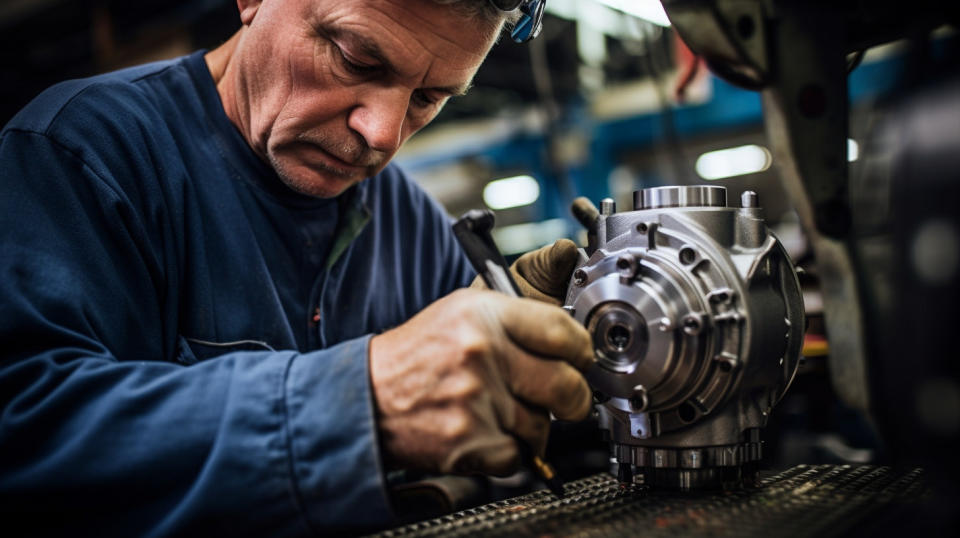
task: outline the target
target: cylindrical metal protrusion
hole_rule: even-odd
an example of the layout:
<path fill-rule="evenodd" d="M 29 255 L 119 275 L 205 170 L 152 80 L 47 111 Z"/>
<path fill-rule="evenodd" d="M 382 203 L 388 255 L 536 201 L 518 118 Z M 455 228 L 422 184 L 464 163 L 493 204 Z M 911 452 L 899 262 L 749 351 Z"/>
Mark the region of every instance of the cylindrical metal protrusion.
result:
<path fill-rule="evenodd" d="M 670 207 L 726 207 L 726 188 L 721 186 L 674 186 L 649 188 L 634 192 L 634 210 L 665 208 Z"/>
<path fill-rule="evenodd" d="M 602 215 L 607 216 L 613 215 L 616 211 L 616 205 L 615 201 L 611 198 L 605 198 L 601 200 L 600 211 Z"/>
<path fill-rule="evenodd" d="M 741 204 L 743 208 L 755 208 L 759 207 L 759 201 L 757 193 L 754 191 L 748 191 L 743 192 L 741 196 Z"/>

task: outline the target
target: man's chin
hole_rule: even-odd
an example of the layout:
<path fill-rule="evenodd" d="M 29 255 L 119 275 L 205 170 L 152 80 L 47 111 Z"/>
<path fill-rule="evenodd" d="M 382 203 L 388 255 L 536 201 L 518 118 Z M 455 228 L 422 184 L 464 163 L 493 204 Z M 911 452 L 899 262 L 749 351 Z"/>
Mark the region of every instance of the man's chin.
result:
<path fill-rule="evenodd" d="M 309 167 L 301 165 L 289 167 L 280 162 L 273 162 L 273 167 L 281 181 L 289 188 L 301 194 L 319 198 L 330 198 L 338 196 L 350 187 L 369 176 L 366 172 L 351 173 L 340 170 L 333 170 L 321 165 L 314 165 Z"/>

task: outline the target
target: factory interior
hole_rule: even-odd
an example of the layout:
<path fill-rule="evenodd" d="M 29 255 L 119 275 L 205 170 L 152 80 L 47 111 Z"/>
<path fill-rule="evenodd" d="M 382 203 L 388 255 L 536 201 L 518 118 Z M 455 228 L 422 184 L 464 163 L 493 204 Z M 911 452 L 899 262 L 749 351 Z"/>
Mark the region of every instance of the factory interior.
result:
<path fill-rule="evenodd" d="M 545 491 L 542 476 L 526 470 L 506 478 L 406 475 L 396 480 L 400 527 L 380 530 L 383 536 L 509 535 L 566 536 L 800 536 L 955 535 L 960 527 L 960 372 L 956 340 L 960 274 L 960 15 L 954 2 L 793 2 L 786 0 L 547 0 L 541 35 L 522 46 L 505 36 L 494 46 L 467 94 L 450 100 L 436 119 L 407 142 L 394 161 L 447 210 L 452 221 L 472 209 L 491 209 L 495 219 L 491 237 L 507 261 L 565 237 L 586 249 L 567 296 L 569 312 L 591 328 L 631 315 L 614 312 L 591 324 L 581 304 L 606 301 L 603 290 L 599 271 L 629 279 L 672 273 L 649 252 L 675 248 L 654 235 L 680 225 L 679 265 L 697 266 L 701 258 L 734 261 L 764 245 L 769 282 L 749 287 L 728 272 L 689 271 L 715 287 L 704 304 L 728 303 L 730 290 L 755 300 L 740 312 L 753 324 L 753 350 L 772 344 L 755 333 L 783 331 L 764 322 L 767 315 L 786 319 L 787 347 L 771 371 L 743 370 L 763 381 L 734 403 L 712 402 L 708 387 L 696 404 L 676 404 L 681 427 L 673 428 L 669 409 L 649 423 L 648 393 L 634 386 L 629 396 L 592 382 L 597 410 L 586 422 L 553 424 L 545 457 L 567 484 L 567 498 L 558 501 Z M 5 82 L 0 87 L 0 121 L 5 124 L 43 89 L 57 82 L 214 48 L 239 28 L 236 3 L 225 0 L 6 0 L 0 4 L 0 54 Z M 725 417 L 750 425 L 733 440 L 696 443 L 736 448 L 735 473 L 658 463 L 661 452 L 684 459 L 682 436 L 711 435 L 693 427 Z M 728 208 L 729 223 L 671 217 L 693 196 L 709 197 L 708 209 Z M 721 304 L 710 318 L 682 318 L 687 336 L 713 326 L 722 348 Z M 577 196 L 589 199 L 601 212 L 587 223 L 569 209 Z M 691 244 L 727 226 L 720 234 L 734 256 Z M 750 361 L 734 352 L 720 351 L 713 358 L 724 373 Z M 647 316 L 642 345 L 659 346 L 653 319 Z M 743 401 L 770 401 L 758 419 Z M 661 444 L 651 443 L 648 429 L 670 431 Z M 768 294 L 781 301 L 770 311 Z"/>

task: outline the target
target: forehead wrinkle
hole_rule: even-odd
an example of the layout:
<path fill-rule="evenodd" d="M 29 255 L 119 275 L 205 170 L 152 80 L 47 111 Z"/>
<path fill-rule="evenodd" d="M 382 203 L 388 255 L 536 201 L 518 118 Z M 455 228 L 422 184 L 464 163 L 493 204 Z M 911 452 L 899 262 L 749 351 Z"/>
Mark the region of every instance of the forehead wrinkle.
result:
<path fill-rule="evenodd" d="M 394 28 L 382 28 L 383 33 L 391 35 L 393 41 L 403 48 L 405 52 L 419 62 L 429 57 L 429 64 L 422 69 L 423 75 L 420 79 L 418 87 L 425 89 L 439 91 L 454 96 L 464 95 L 472 86 L 473 80 L 478 62 L 467 80 L 461 84 L 438 86 L 427 86 L 427 79 L 437 61 L 444 61 L 437 52 L 423 44 L 419 39 L 409 39 L 409 36 L 401 34 Z M 328 28 L 331 35 L 349 35 L 351 39 L 361 50 L 382 63 L 384 67 L 399 77 L 409 79 L 416 75 L 411 72 L 404 73 L 403 64 L 392 60 L 386 50 L 374 37 L 365 34 L 363 25 L 345 21 L 341 26 Z M 401 27 L 416 36 L 416 29 L 410 24 L 399 21 L 395 21 Z M 460 45 L 451 40 L 445 39 L 442 35 L 434 34 L 450 44 L 458 50 L 465 50 Z M 420 71 L 421 67 L 415 67 L 415 71 Z M 357 29 L 351 28 L 357 25 Z"/>

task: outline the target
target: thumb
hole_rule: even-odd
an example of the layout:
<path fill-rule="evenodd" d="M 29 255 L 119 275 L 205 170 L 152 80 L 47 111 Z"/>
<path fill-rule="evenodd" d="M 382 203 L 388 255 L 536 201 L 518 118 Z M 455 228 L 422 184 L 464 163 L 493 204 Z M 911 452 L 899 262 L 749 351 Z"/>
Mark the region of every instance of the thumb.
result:
<path fill-rule="evenodd" d="M 518 259 L 511 268 L 518 283 L 525 296 L 556 304 L 561 304 L 566 294 L 567 284 L 579 258 L 578 250 L 576 244 L 568 239 L 560 239 L 553 244 L 525 254 Z"/>

